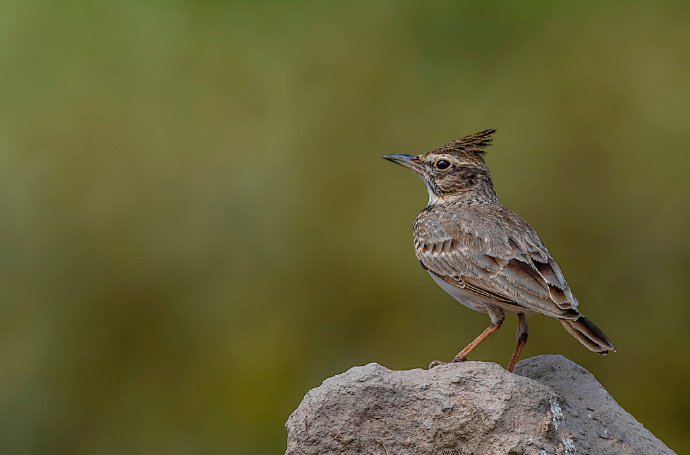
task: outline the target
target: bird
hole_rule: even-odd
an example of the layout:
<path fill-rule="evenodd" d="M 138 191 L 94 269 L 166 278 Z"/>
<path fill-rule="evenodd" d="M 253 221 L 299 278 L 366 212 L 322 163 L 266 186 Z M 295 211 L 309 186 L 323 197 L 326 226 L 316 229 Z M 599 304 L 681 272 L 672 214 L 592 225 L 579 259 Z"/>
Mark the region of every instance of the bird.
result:
<path fill-rule="evenodd" d="M 507 367 L 512 372 L 528 339 L 528 316 L 540 314 L 558 319 L 566 331 L 592 352 L 603 354 L 616 350 L 604 333 L 580 312 L 578 304 L 560 268 L 535 231 L 523 218 L 499 202 L 485 158 L 486 148 L 492 144 L 495 129 L 488 129 L 453 141 L 420 155 L 395 154 L 385 155 L 385 159 L 414 171 L 422 178 L 429 196 L 428 203 L 415 219 L 413 225 L 415 254 L 421 266 L 442 289 L 466 307 L 489 315 L 490 325 L 454 357 L 453 362 L 463 362 L 476 347 L 501 327 L 507 313 L 517 315 L 516 345 Z M 445 362 L 435 361 L 430 364 L 430 369 Z"/>

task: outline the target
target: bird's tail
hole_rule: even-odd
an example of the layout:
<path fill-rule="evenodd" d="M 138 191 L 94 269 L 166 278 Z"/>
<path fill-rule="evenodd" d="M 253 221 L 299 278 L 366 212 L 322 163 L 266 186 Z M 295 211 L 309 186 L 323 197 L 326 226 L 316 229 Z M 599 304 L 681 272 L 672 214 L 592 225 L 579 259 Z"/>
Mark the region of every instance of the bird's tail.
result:
<path fill-rule="evenodd" d="M 576 320 L 559 319 L 565 330 L 591 351 L 604 354 L 615 350 L 614 346 L 604 333 L 593 323 L 583 316 L 579 316 Z"/>

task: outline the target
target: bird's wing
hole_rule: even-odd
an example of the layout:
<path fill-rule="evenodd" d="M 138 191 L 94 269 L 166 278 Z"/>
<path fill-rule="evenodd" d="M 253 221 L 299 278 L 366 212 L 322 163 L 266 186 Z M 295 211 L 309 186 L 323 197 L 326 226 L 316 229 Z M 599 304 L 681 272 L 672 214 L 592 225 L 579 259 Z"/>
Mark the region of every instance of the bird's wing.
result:
<path fill-rule="evenodd" d="M 415 225 L 415 246 L 418 259 L 425 268 L 448 283 L 464 288 L 500 306 L 515 306 L 559 318 L 572 318 L 577 316 L 577 301 L 572 294 L 558 266 L 533 230 L 519 216 L 502 207 L 498 214 L 494 208 L 491 212 L 465 215 L 452 212 L 429 213 L 422 221 L 419 217 Z"/>

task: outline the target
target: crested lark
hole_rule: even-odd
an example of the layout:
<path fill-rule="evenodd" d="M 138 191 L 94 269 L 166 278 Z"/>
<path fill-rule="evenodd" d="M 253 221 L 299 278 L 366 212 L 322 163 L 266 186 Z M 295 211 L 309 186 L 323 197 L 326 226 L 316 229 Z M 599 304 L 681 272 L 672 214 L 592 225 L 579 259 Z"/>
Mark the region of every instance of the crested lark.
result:
<path fill-rule="evenodd" d="M 602 331 L 579 312 L 578 305 L 559 267 L 535 232 L 520 216 L 501 205 L 494 190 L 488 167 L 483 158 L 485 148 L 491 144 L 493 129 L 460 138 L 422 155 L 385 155 L 386 159 L 416 171 L 424 181 L 429 195 L 429 203 L 416 218 L 414 224 L 414 240 L 416 255 L 421 265 L 441 288 L 465 306 L 477 311 L 488 313 L 492 324 L 454 358 L 454 362 L 463 361 L 485 339 L 501 327 L 505 312 L 516 314 L 518 318 L 517 343 L 507 369 L 512 371 L 527 340 L 527 315 L 538 313 L 557 318 L 567 331 L 591 351 L 604 354 L 615 348 Z M 432 362 L 432 367 L 441 362 Z"/>

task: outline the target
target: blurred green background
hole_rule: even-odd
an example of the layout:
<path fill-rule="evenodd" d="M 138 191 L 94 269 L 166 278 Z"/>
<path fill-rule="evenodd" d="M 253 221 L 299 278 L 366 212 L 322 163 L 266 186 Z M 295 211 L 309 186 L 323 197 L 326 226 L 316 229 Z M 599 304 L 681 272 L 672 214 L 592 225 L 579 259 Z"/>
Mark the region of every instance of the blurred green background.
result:
<path fill-rule="evenodd" d="M 502 202 L 520 213 L 534 226 L 561 265 L 585 313 L 609 334 L 619 351 L 605 358 L 588 352 L 551 319 L 534 317 L 525 356 L 560 352 L 592 371 L 627 410 L 677 452 L 688 452 L 690 279 L 690 129 L 690 5 L 686 2 L 521 2 L 381 2 L 51 1 L 3 0 L 0 7 L 0 219 L 2 314 L 0 321 L 0 453 L 7 454 L 273 454 L 285 450 L 284 421 L 309 389 L 349 367 L 375 361 L 396 369 L 426 366 L 431 359 L 448 359 L 484 328 L 488 319 L 451 301 L 419 267 L 413 253 L 410 224 L 428 197 L 416 176 L 379 158 L 383 153 L 420 153 L 467 133 L 493 127 L 500 129 L 487 156 Z M 513 347 L 515 322 L 512 317 L 500 332 L 473 356 L 506 364 Z"/>

